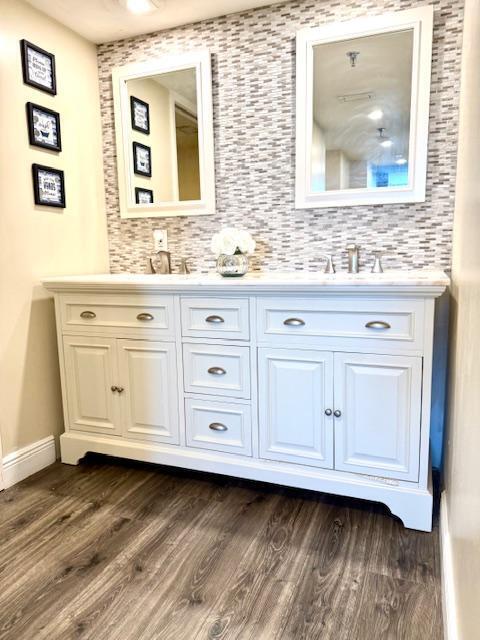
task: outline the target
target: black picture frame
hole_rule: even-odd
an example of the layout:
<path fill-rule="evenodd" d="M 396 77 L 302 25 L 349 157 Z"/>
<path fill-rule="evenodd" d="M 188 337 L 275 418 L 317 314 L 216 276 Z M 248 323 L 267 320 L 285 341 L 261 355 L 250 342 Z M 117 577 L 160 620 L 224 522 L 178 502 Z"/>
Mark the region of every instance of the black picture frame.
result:
<path fill-rule="evenodd" d="M 135 200 L 136 204 L 153 204 L 154 200 L 154 197 L 153 190 L 139 187 L 135 187 Z M 140 198 L 142 193 L 147 194 L 150 198 L 149 202 L 141 202 Z"/>
<path fill-rule="evenodd" d="M 62 150 L 61 139 L 60 114 L 52 110 L 37 104 L 31 102 L 27 102 L 26 107 L 29 143 L 31 145 L 59 152 Z M 54 139 L 52 143 L 48 142 L 50 134 L 46 123 L 54 122 Z M 44 116 L 45 121 L 43 126 L 39 119 L 40 114 Z"/>
<path fill-rule="evenodd" d="M 131 125 L 134 130 L 141 132 L 147 135 L 151 134 L 150 133 L 150 125 L 149 108 L 149 104 L 142 100 L 133 96 L 130 96 Z M 145 110 L 146 127 L 140 125 L 136 117 L 137 113 L 136 106 L 137 105 Z"/>
<path fill-rule="evenodd" d="M 137 142 L 132 142 L 133 154 L 133 166 L 135 174 L 147 177 L 151 177 L 152 175 L 151 151 L 151 147 L 142 144 Z M 139 152 L 143 152 L 147 154 L 147 165 L 146 167 L 139 164 L 139 158 L 138 156 Z"/>
<path fill-rule="evenodd" d="M 52 167 L 36 164 L 32 164 L 32 170 L 34 193 L 34 200 L 36 205 L 61 208 L 65 208 L 66 205 L 64 171 Z M 58 184 L 59 190 L 59 196 L 56 201 L 55 199 L 45 197 L 43 190 L 45 185 L 43 184 L 44 174 L 50 174 L 51 178 Z"/>
<path fill-rule="evenodd" d="M 20 41 L 23 81 L 24 83 L 52 95 L 56 95 L 56 80 L 55 55 L 24 39 Z M 41 58 L 47 58 L 49 63 L 50 71 L 50 79 L 48 83 L 36 81 L 29 63 L 29 51 Z"/>

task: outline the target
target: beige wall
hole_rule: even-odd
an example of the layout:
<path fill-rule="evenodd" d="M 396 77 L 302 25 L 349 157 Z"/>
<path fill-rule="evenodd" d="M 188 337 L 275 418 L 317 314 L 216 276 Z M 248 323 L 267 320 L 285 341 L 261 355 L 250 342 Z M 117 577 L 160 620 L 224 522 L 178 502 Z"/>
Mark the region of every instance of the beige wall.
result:
<path fill-rule="evenodd" d="M 480 65 L 480 0 L 466 0 L 466 6 L 463 56 L 457 194 L 454 225 L 452 361 L 450 397 L 450 418 L 445 485 L 448 510 L 449 527 L 452 543 L 453 568 L 460 640 L 472 640 L 479 637 L 480 614 L 480 467 L 478 459 L 480 448 L 480 129 L 478 125 L 480 118 L 480 85 L 478 72 Z"/>
<path fill-rule="evenodd" d="M 95 47 L 19 0 L 0 0 L 0 119 L 1 125 L 0 170 L 0 426 L 4 454 L 63 429 L 53 305 L 51 298 L 40 286 L 42 276 L 57 274 L 108 271 L 104 202 L 98 84 Z M 53 96 L 24 85 L 22 79 L 19 41 L 23 37 L 56 54 L 58 96 Z M 63 150 L 60 154 L 29 147 L 26 123 L 25 104 L 29 100 L 60 112 Z M 33 161 L 65 170 L 67 209 L 63 210 L 34 206 L 31 170 Z"/>

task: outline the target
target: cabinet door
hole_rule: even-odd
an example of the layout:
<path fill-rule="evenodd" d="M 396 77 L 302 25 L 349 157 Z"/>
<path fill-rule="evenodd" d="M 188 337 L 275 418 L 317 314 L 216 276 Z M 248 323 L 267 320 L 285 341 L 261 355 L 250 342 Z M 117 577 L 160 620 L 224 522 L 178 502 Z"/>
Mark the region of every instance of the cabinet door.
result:
<path fill-rule="evenodd" d="M 259 353 L 259 407 L 260 429 L 260 454 L 263 458 L 328 468 L 333 468 L 333 418 L 324 412 L 333 409 L 333 354 L 328 352 L 260 348 Z"/>
<path fill-rule="evenodd" d="M 335 469 L 413 481 L 418 481 L 421 408 L 422 362 L 421 357 L 411 357 L 363 354 L 335 353 L 335 409 L 341 412 L 341 416 L 335 419 Z"/>
<path fill-rule="evenodd" d="M 123 431 L 124 437 L 177 444 L 179 443 L 178 386 L 175 345 L 170 343 L 129 340 L 118 340 L 119 367 L 122 403 Z"/>
<path fill-rule="evenodd" d="M 116 345 L 114 339 L 82 336 L 64 336 L 63 340 L 65 361 L 66 387 L 69 421 L 69 429 L 114 435 L 120 435 L 121 431 L 118 393 L 112 390 L 112 386 L 117 385 L 116 376 L 117 367 L 116 356 Z"/>

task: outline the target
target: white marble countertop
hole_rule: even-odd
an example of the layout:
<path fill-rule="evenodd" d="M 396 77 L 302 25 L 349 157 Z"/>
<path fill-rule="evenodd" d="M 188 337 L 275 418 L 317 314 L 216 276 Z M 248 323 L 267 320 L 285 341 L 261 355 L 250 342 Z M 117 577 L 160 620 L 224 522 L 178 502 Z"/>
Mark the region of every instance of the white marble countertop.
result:
<path fill-rule="evenodd" d="M 205 274 L 195 273 L 186 275 L 174 274 L 167 275 L 149 274 L 101 274 L 49 277 L 42 280 L 43 285 L 50 291 L 84 290 L 127 291 L 176 292 L 201 290 L 205 291 L 219 291 L 244 293 L 267 292 L 301 292 L 320 293 L 356 291 L 384 292 L 388 290 L 404 291 L 415 290 L 419 293 L 439 296 L 451 282 L 443 271 L 429 270 L 394 270 L 378 274 L 363 272 L 351 274 L 341 272 L 334 274 L 315 273 L 302 271 L 286 272 L 253 272 L 239 278 L 225 278 L 216 273 Z"/>

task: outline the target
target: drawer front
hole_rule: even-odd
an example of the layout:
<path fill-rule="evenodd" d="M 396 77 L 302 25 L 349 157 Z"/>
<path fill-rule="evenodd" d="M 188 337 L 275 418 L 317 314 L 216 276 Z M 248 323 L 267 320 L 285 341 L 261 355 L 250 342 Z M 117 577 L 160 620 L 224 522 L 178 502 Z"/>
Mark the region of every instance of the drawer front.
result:
<path fill-rule="evenodd" d="M 184 366 L 184 380 L 186 392 L 218 395 L 250 399 L 250 347 L 193 344 L 183 344 Z"/>
<path fill-rule="evenodd" d="M 205 400 L 185 399 L 186 425 L 186 446 L 240 454 L 248 456 L 252 456 L 251 411 L 250 406 L 231 403 L 210 402 Z"/>
<path fill-rule="evenodd" d="M 343 340 L 347 344 L 362 340 L 366 346 L 374 344 L 412 349 L 421 349 L 423 345 L 424 305 L 423 300 L 364 300 L 356 298 L 338 300 L 290 299 L 260 298 L 258 302 L 258 340 L 273 343 L 288 340 L 289 343 L 326 342 L 330 339 Z"/>
<path fill-rule="evenodd" d="M 119 296 L 82 294 L 61 297 L 61 304 L 62 325 L 64 330 L 83 330 L 91 328 L 98 330 L 111 328 L 118 329 L 155 331 L 165 336 L 174 337 L 174 309 L 173 296 Z"/>
<path fill-rule="evenodd" d="M 189 337 L 206 337 L 243 340 L 248 340 L 250 335 L 249 326 L 249 299 L 207 298 L 182 298 L 181 302 L 182 322 L 182 335 Z"/>

